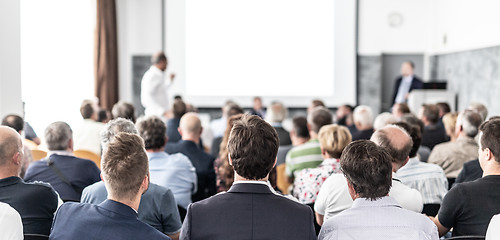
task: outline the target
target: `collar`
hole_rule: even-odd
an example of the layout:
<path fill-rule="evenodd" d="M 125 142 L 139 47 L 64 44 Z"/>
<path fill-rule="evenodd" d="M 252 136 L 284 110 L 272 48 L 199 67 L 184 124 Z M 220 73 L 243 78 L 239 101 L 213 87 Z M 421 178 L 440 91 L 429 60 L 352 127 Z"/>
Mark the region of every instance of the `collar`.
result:
<path fill-rule="evenodd" d="M 273 191 L 270 190 L 270 185 L 269 187 L 268 182 L 260 181 L 235 181 L 231 187 L 228 191 L 228 192 L 237 193 L 237 192 L 244 193 L 254 193 L 269 194 L 273 194 Z"/>
<path fill-rule="evenodd" d="M 163 151 L 158 151 L 160 152 L 146 152 L 149 160 L 151 160 L 157 158 L 166 158 L 170 155 L 168 154 L 167 153 Z"/>
<path fill-rule="evenodd" d="M 355 199 L 352 205 L 352 208 L 361 207 L 396 207 L 401 208 L 401 207 L 392 197 L 388 196 L 384 196 L 373 201 L 367 198 L 359 198 Z"/>
<path fill-rule="evenodd" d="M 137 218 L 137 213 L 134 209 L 129 206 L 119 202 L 112 200 L 108 199 L 98 205 L 99 206 L 110 211 L 123 216 L 131 218 Z"/>
<path fill-rule="evenodd" d="M 54 155 L 69 156 L 73 156 L 75 155 L 71 152 L 64 150 L 52 150 L 54 151 L 49 151 L 47 154 L 47 158 L 50 157 L 50 156 L 56 154 Z"/>
<path fill-rule="evenodd" d="M 476 140 L 473 138 L 466 136 L 460 136 L 455 140 L 458 142 L 463 142 L 468 143 L 477 144 Z"/>
<path fill-rule="evenodd" d="M 275 128 L 280 127 L 282 127 L 282 123 L 278 122 L 275 122 L 271 123 L 271 126 Z"/>
<path fill-rule="evenodd" d="M 1 179 L 0 180 L 0 186 L 7 186 L 14 185 L 22 181 L 22 179 L 16 176 L 12 176 L 10 177 L 5 178 Z"/>
<path fill-rule="evenodd" d="M 415 156 L 415 157 L 409 159 L 409 160 L 405 166 L 402 167 L 409 166 L 410 166 L 418 164 L 420 161 L 418 157 L 419 156 Z"/>

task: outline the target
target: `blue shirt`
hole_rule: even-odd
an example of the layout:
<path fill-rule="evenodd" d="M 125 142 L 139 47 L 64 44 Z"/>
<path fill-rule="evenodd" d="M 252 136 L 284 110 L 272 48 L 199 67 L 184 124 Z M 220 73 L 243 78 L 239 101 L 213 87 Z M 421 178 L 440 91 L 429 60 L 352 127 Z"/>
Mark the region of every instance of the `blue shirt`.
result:
<path fill-rule="evenodd" d="M 170 189 L 172 192 L 178 205 L 186 209 L 191 202 L 191 195 L 197 191 L 197 180 L 196 171 L 190 160 L 184 155 L 180 153 L 174 154 L 168 154 L 164 152 L 148 152 L 150 176 L 151 182 Z"/>

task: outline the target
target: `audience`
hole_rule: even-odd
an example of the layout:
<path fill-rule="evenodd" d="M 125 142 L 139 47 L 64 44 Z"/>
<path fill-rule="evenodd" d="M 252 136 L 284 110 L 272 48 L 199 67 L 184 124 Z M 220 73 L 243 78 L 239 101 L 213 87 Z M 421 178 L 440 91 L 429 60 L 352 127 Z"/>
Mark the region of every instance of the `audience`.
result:
<path fill-rule="evenodd" d="M 254 97 L 253 100 L 253 107 L 250 111 L 249 113 L 252 115 L 255 115 L 260 117 L 263 119 L 265 119 L 266 115 L 266 111 L 263 106 L 261 97 Z"/>
<path fill-rule="evenodd" d="M 353 112 L 354 108 L 350 105 L 346 104 L 339 106 L 335 114 L 335 122 L 340 125 L 342 126 L 346 126 L 349 130 L 351 134 L 356 131 L 356 128 L 354 124 L 353 116 Z"/>
<path fill-rule="evenodd" d="M 11 114 L 4 117 L 1 125 L 10 127 L 14 129 L 16 131 L 22 136 L 24 126 L 25 126 L 24 121 L 20 116 Z M 27 144 L 23 144 L 23 149 L 24 153 L 23 158 L 23 162 L 22 160 L 23 165 L 19 176 L 23 179 L 29 165 L 33 160 L 32 152 L 31 151 Z"/>
<path fill-rule="evenodd" d="M 374 131 L 373 126 L 373 114 L 371 108 L 367 106 L 363 105 L 362 105 L 355 108 L 353 113 L 354 123 L 356 127 L 357 131 L 356 132 L 352 134 L 352 137 L 353 141 L 358 140 L 364 139 L 366 140 L 370 139 L 370 138 Z"/>
<path fill-rule="evenodd" d="M 481 116 L 476 112 L 469 110 L 465 110 L 458 115 L 455 130 L 457 137 L 457 141 L 443 143 L 436 145 L 429 157 L 428 162 L 436 164 L 442 167 L 445 173 L 447 178 L 453 179 L 457 177 L 463 166 L 467 162 L 476 159 L 478 156 L 478 145 L 474 138 L 477 135 L 479 126 L 482 122 Z"/>
<path fill-rule="evenodd" d="M 141 196 L 141 201 L 138 208 L 138 219 L 145 223 L 166 234 L 173 239 L 178 239 L 182 223 L 174 196 L 171 190 L 150 182 L 148 190 Z M 105 128 L 101 134 L 101 142 L 104 152 L 108 144 L 114 137 L 118 133 L 123 132 L 133 134 L 139 134 L 131 120 L 122 118 L 118 118 L 110 121 L 106 124 Z M 97 205 L 103 202 L 108 198 L 108 194 L 104 182 L 100 181 L 85 188 L 82 194 L 81 203 L 91 203 Z"/>
<path fill-rule="evenodd" d="M 270 105 L 266 114 L 266 121 L 272 125 L 274 127 L 278 134 L 280 141 L 280 146 L 284 146 L 291 145 L 290 133 L 286 130 L 283 128 L 282 123 L 286 118 L 288 114 L 288 112 L 286 108 L 282 103 L 278 102 L 275 102 Z"/>
<path fill-rule="evenodd" d="M 213 134 L 214 139 L 223 136 L 226 129 L 227 121 L 229 117 L 229 113 L 230 109 L 236 107 L 237 105 L 234 101 L 230 100 L 227 100 L 222 108 L 222 117 L 211 121 L 210 127 Z M 243 114 L 243 109 L 242 112 Z"/>
<path fill-rule="evenodd" d="M 308 115 L 307 119 L 310 138 L 310 140 L 303 144 L 298 146 L 294 146 L 286 155 L 286 174 L 289 179 L 289 182 L 292 183 L 296 173 L 300 170 L 307 168 L 314 168 L 322 163 L 323 159 L 321 152 L 320 144 L 318 138 L 318 133 L 321 127 L 325 125 L 332 124 L 332 115 L 329 110 L 323 107 L 317 107 L 312 110 Z"/>
<path fill-rule="evenodd" d="M 219 155 L 220 147 L 223 137 L 224 134 L 227 127 L 227 122 L 230 117 L 239 114 L 243 114 L 244 112 L 242 108 L 236 104 L 234 103 L 229 103 L 225 108 L 225 113 L 223 113 L 225 117 L 223 117 L 226 121 L 223 126 L 224 128 L 221 135 L 217 137 L 214 133 L 214 138 L 212 142 L 211 154 L 214 158 L 218 156 Z"/>
<path fill-rule="evenodd" d="M 422 138 L 423 137 L 425 125 L 424 124 L 420 119 L 413 114 L 409 113 L 410 114 L 404 114 L 401 119 L 402 122 L 405 122 L 419 127 L 421 134 Z M 417 154 L 422 162 L 427 162 L 431 151 L 429 147 L 421 145 L 420 143 Z"/>
<path fill-rule="evenodd" d="M 196 170 L 197 184 L 198 191 L 192 196 L 192 201 L 198 201 L 209 197 L 216 194 L 216 180 L 214 166 L 214 162 L 215 158 L 198 147 L 200 142 L 200 137 L 203 130 L 201 124 L 200 120 L 196 113 L 186 113 L 180 120 L 179 132 L 182 137 L 182 140 L 176 143 L 166 145 L 165 152 L 169 154 L 173 154 L 180 153 L 187 156 Z"/>
<path fill-rule="evenodd" d="M 96 101 L 90 100 L 84 100 L 81 105 L 80 112 L 83 118 L 83 122 L 77 127 L 73 137 L 74 141 L 74 150 L 87 150 L 92 152 L 100 156 L 101 154 L 100 137 L 100 133 L 104 127 L 104 123 L 97 122 L 98 118 L 98 114 L 99 108 Z"/>
<path fill-rule="evenodd" d="M 307 114 L 310 114 L 315 108 L 320 107 L 326 108 L 326 106 L 323 101 L 318 99 L 314 99 L 314 101 L 313 99 L 307 109 Z"/>
<path fill-rule="evenodd" d="M 472 102 L 471 104 L 470 102 L 468 109 L 471 110 L 475 111 L 476 113 L 480 114 L 484 122 L 487 118 L 488 114 L 488 110 L 485 105 L 482 104 L 477 102 Z"/>
<path fill-rule="evenodd" d="M 40 145 L 41 144 L 41 140 L 40 139 L 37 135 L 33 128 L 31 126 L 26 120 L 24 123 L 24 135 L 25 139 L 30 140 L 36 144 L 36 145 Z"/>
<path fill-rule="evenodd" d="M 498 215 L 493 216 L 488 226 L 488 228 L 486 234 L 486 240 L 493 240 L 500 239 L 500 214 L 496 214 Z"/>
<path fill-rule="evenodd" d="M 0 202 L 0 236 L 2 239 L 17 240 L 24 240 L 23 233 L 23 226 L 21 218 L 18 212 L 14 209 L 8 204 Z"/>
<path fill-rule="evenodd" d="M 412 113 L 411 112 L 407 104 L 405 103 L 395 103 L 392 108 L 392 113 L 396 118 L 397 120 L 401 120 L 402 117 L 406 114 Z"/>
<path fill-rule="evenodd" d="M 185 210 L 192 201 L 191 195 L 197 192 L 197 176 L 195 168 L 190 160 L 183 153 L 169 154 L 164 152 L 165 146 L 167 142 L 166 133 L 166 125 L 160 118 L 154 115 L 139 118 L 136 123 L 136 127 L 140 135 L 144 140 L 145 147 L 149 161 L 149 169 L 151 182 L 171 190 L 174 196 L 178 206 Z"/>
<path fill-rule="evenodd" d="M 25 183 L 18 175 L 22 167 L 22 160 L 23 150 L 21 136 L 16 131 L 9 127 L 0 126 L 0 202 L 7 203 L 21 215 L 24 234 L 34 234 L 49 235 L 54 215 L 58 207 L 62 202 L 52 187 L 48 184 L 40 182 L 32 183 Z"/>
<path fill-rule="evenodd" d="M 425 216 L 401 208 L 397 201 L 388 195 L 392 182 L 393 157 L 383 148 L 369 141 L 363 140 L 353 142 L 344 150 L 340 162 L 343 172 L 346 177 L 350 196 L 354 201 L 352 207 L 326 221 L 322 227 L 318 239 L 414 239 L 439 239 L 435 226 Z"/>
<path fill-rule="evenodd" d="M 137 213 L 141 199 L 141 195 L 148 189 L 149 179 L 148 158 L 144 149 L 144 142 L 137 134 L 119 133 L 109 143 L 103 155 L 102 166 L 102 177 L 108 193 L 108 200 L 97 205 L 82 203 L 67 203 L 60 207 L 55 217 L 50 238 L 55 240 L 60 239 L 169 239 L 170 238 L 137 218 Z"/>
<path fill-rule="evenodd" d="M 242 114 L 236 114 L 238 115 L 231 116 L 228 120 L 228 124 L 224 135 L 220 144 L 220 150 L 218 158 L 214 162 L 214 166 L 216 173 L 216 182 L 217 192 L 224 192 L 229 190 L 232 185 L 234 181 L 234 171 L 233 167 L 229 164 L 227 144 L 229 139 L 229 135 L 235 121 L 241 118 Z"/>
<path fill-rule="evenodd" d="M 453 236 L 474 235 L 485 236 L 488 225 L 493 215 L 500 213 L 500 174 L 500 141 L 500 119 L 494 119 L 483 123 L 479 128 L 479 160 L 481 167 L 484 171 L 483 177 L 475 181 L 457 184 L 446 194 L 438 214 L 433 220 L 437 226 L 440 236 L 443 235 L 453 228 Z"/>
<path fill-rule="evenodd" d="M 423 104 L 421 108 L 420 107 L 419 117 L 424 124 L 422 139 L 421 145 L 428 147 L 432 150 L 436 144 L 442 143 L 446 141 L 446 133 L 443 127 L 438 124 L 439 118 L 439 109 L 436 105 L 432 104 Z"/>
<path fill-rule="evenodd" d="M 455 112 L 451 113 L 446 113 L 442 118 L 442 122 L 445 129 L 446 134 L 449 138 L 450 140 L 448 141 L 452 142 L 456 140 L 458 136 L 456 134 L 456 130 L 455 130 L 457 118 L 458 116 L 458 112 Z"/>
<path fill-rule="evenodd" d="M 73 154 L 73 146 L 72 131 L 69 125 L 64 122 L 54 122 L 47 127 L 44 135 L 46 144 L 49 151 L 46 158 L 32 163 L 27 170 L 24 180 L 28 182 L 37 181 L 41 181 L 49 183 L 59 194 L 63 201 L 72 201 L 79 202 L 84 188 L 96 182 L 100 181 L 100 171 L 96 164 L 90 160 L 76 157 Z"/>
<path fill-rule="evenodd" d="M 385 112 L 383 112 L 376 117 L 374 121 L 373 127 L 375 131 L 382 128 L 386 126 L 394 123 L 398 121 L 396 117 L 394 117 L 391 113 Z"/>
<path fill-rule="evenodd" d="M 113 119 L 122 118 L 127 119 L 135 123 L 136 119 L 135 111 L 135 107 L 130 103 L 122 100 L 113 105 L 112 112 Z"/>
<path fill-rule="evenodd" d="M 417 190 L 421 193 L 424 206 L 423 209 L 423 213 L 432 216 L 436 215 L 443 198 L 448 190 L 448 182 L 446 177 L 442 168 L 434 164 L 422 162 L 418 158 L 417 153 L 421 140 L 421 132 L 418 126 L 409 124 L 404 122 L 399 122 L 394 124 L 404 129 L 411 136 L 413 143 L 409 156 L 410 158 L 407 164 L 398 170 L 396 176 L 405 185 Z"/>
<path fill-rule="evenodd" d="M 179 125 L 181 117 L 187 112 L 186 104 L 185 104 L 183 100 L 179 99 L 175 100 L 172 106 L 173 118 L 167 120 L 167 132 L 168 142 L 171 143 L 175 143 L 181 140 L 181 136 L 179 132 Z"/>
<path fill-rule="evenodd" d="M 236 121 L 231 131 L 228 143 L 229 160 L 235 171 L 235 182 L 229 191 L 190 205 L 182 229 L 180 239 L 288 239 L 316 239 L 313 223 L 313 216 L 311 211 L 308 207 L 290 200 L 274 193 L 268 182 L 269 173 L 275 164 L 279 141 L 277 133 L 272 126 L 256 116 L 244 115 Z"/>

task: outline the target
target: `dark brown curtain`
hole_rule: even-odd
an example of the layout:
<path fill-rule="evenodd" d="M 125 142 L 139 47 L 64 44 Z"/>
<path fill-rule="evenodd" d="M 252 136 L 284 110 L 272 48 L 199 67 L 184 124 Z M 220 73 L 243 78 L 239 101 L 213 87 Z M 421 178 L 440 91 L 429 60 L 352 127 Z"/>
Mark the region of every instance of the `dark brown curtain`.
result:
<path fill-rule="evenodd" d="M 117 36 L 116 13 L 115 0 L 96 0 L 97 12 L 95 39 L 95 52 L 94 56 L 95 62 L 95 95 L 99 98 L 101 107 L 111 110 L 113 105 L 118 101 L 118 65 L 117 42 Z"/>

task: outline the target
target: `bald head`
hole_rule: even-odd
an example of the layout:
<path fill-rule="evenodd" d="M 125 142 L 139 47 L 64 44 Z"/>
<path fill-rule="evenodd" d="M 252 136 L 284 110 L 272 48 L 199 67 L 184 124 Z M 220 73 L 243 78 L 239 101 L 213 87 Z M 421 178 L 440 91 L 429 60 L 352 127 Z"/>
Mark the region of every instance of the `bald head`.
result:
<path fill-rule="evenodd" d="M 22 145 L 22 141 L 20 135 L 13 129 L 9 127 L 4 126 L 0 126 L 0 166 L 4 166 L 8 164 L 10 160 L 14 157 L 15 154 L 23 151 Z"/>
<path fill-rule="evenodd" d="M 405 164 L 407 160 L 413 144 L 412 138 L 405 130 L 400 127 L 394 125 L 390 125 L 375 131 L 370 140 L 374 142 L 378 145 L 384 148 L 388 151 L 392 158 L 392 162 L 401 165 L 400 168 Z"/>
<path fill-rule="evenodd" d="M 179 126 L 180 132 L 181 135 L 183 140 L 189 140 L 197 142 L 199 139 L 201 135 L 202 129 L 201 122 L 199 118 L 196 113 L 190 112 L 191 113 L 187 113 L 181 118 Z"/>

